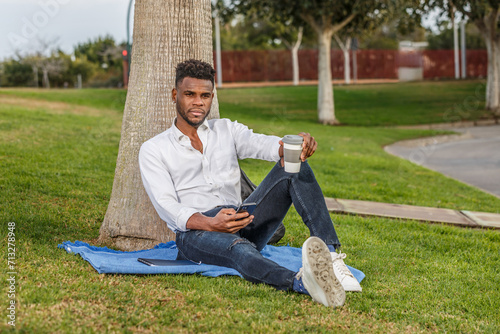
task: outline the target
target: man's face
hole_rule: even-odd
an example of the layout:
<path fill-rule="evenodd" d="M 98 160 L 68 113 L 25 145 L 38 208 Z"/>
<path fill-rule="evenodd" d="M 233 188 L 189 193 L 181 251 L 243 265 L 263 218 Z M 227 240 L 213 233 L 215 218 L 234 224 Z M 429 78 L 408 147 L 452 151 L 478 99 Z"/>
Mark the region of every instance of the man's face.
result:
<path fill-rule="evenodd" d="M 214 94 L 213 93 L 213 87 L 210 80 L 197 79 L 189 77 L 185 77 L 177 87 L 172 90 L 172 97 L 176 105 L 177 113 L 183 120 L 179 119 L 176 121 L 184 121 L 189 125 L 196 128 L 201 125 L 208 115 L 209 115 Z"/>

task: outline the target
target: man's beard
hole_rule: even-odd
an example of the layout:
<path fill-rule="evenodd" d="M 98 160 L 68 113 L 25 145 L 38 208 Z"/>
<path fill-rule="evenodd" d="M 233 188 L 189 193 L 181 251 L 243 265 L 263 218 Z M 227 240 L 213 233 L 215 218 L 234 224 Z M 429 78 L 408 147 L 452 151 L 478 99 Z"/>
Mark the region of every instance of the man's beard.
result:
<path fill-rule="evenodd" d="M 187 113 L 185 113 L 181 112 L 180 108 L 181 108 L 179 104 L 176 104 L 177 114 L 181 116 L 189 125 L 195 128 L 198 128 L 204 121 L 208 116 L 210 114 L 211 108 L 209 109 L 203 118 L 199 123 L 195 123 L 189 120 L 188 116 L 187 118 Z"/>

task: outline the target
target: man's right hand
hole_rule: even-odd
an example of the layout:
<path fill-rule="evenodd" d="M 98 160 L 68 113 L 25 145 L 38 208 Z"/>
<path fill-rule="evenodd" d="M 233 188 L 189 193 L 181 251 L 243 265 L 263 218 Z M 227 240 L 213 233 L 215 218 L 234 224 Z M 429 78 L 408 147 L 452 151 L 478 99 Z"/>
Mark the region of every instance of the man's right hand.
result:
<path fill-rule="evenodd" d="M 245 227 L 253 221 L 254 216 L 250 215 L 246 212 L 238 213 L 232 208 L 225 208 L 220 210 L 214 218 L 205 216 L 200 213 L 196 213 L 190 217 L 186 225 L 188 229 L 220 232 L 227 233 L 235 233 Z"/>

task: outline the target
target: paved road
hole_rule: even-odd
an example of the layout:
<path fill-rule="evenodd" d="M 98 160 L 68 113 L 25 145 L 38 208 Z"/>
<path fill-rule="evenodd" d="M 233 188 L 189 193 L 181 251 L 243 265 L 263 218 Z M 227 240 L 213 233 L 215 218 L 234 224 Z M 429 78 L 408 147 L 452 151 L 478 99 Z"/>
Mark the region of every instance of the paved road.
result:
<path fill-rule="evenodd" d="M 461 136 L 449 137 L 433 140 L 423 140 L 400 142 L 387 146 L 386 151 L 448 176 L 477 187 L 500 198 L 500 125 L 459 128 L 453 130 L 462 134 Z"/>

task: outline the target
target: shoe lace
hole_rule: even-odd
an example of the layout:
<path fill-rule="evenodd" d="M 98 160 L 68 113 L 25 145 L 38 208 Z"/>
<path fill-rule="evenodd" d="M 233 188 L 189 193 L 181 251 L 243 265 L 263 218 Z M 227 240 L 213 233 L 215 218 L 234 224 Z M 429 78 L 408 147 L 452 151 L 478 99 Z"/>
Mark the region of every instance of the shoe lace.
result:
<path fill-rule="evenodd" d="M 354 277 L 353 275 L 350 271 L 345 264 L 343 260 L 343 259 L 347 258 L 345 253 L 339 253 L 333 252 L 331 253 L 332 257 L 333 265 L 337 268 L 340 273 L 344 275 Z"/>
<path fill-rule="evenodd" d="M 297 291 L 297 292 L 305 294 L 310 295 L 305 286 L 302 279 L 304 272 L 303 268 L 300 268 L 295 277 L 295 279 L 293 285 L 293 290 Z"/>
<path fill-rule="evenodd" d="M 297 280 L 300 280 L 302 278 L 304 270 L 303 272 L 303 268 L 300 268 L 295 277 L 296 277 Z"/>

